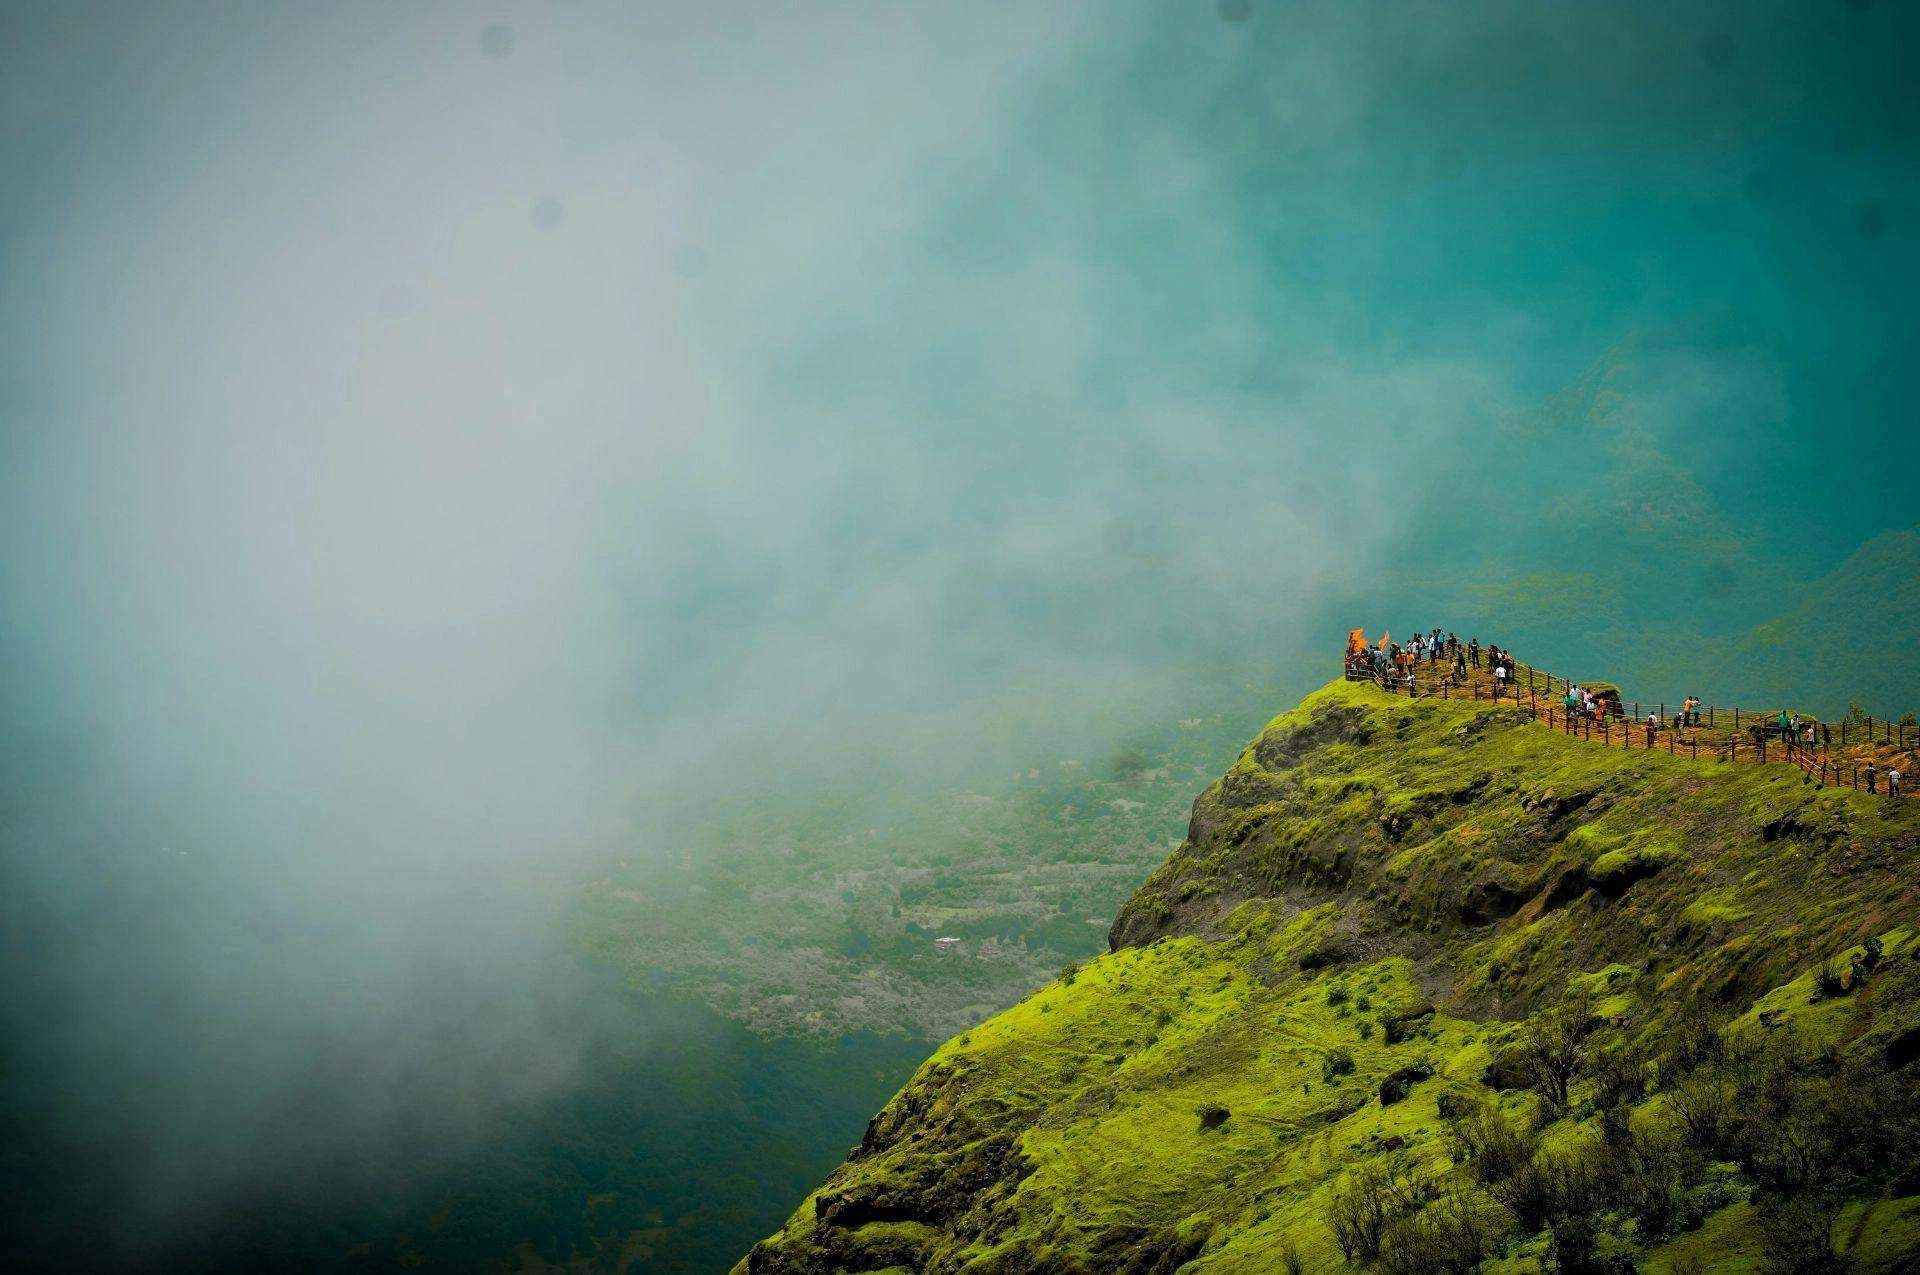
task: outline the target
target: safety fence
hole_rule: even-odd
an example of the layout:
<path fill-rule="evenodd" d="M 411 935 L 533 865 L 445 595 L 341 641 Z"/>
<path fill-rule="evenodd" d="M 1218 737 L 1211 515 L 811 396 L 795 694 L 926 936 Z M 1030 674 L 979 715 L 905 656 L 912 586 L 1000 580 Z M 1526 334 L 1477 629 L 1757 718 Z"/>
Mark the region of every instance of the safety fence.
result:
<path fill-rule="evenodd" d="M 1528 710 L 1541 724 L 1601 745 L 1654 750 L 1730 763 L 1794 764 L 1815 782 L 1898 797 L 1912 796 L 1912 750 L 1920 745 L 1920 730 L 1914 724 L 1854 713 L 1833 722 L 1791 717 L 1783 730 L 1777 713 L 1699 703 L 1689 710 L 1681 703 L 1631 701 L 1616 696 L 1610 683 L 1590 682 L 1607 690 L 1589 711 L 1583 699 L 1568 703 L 1568 692 L 1581 684 L 1559 675 L 1514 661 L 1506 679 L 1497 678 L 1484 647 L 1478 663 L 1469 663 L 1464 677 L 1458 674 L 1451 650 L 1439 658 L 1376 666 L 1370 659 L 1349 659 L 1344 672 L 1349 681 L 1373 681 L 1389 693 L 1421 698 L 1503 701 Z"/>

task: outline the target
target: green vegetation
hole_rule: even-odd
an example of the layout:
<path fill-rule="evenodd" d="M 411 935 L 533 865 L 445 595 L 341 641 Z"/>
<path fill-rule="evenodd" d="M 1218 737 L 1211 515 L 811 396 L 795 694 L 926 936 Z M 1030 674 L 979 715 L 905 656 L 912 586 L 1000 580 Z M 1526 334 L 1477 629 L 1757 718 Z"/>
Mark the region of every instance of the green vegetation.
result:
<path fill-rule="evenodd" d="M 702 815 L 671 856 L 615 862 L 580 894 L 573 921 L 582 948 L 622 969 L 636 986 L 671 990 L 769 1037 L 806 1036 L 827 1040 L 862 1031 L 909 1035 L 932 1045 L 1046 984 L 1065 963 L 1100 951 L 1113 913 L 1179 837 L 1193 790 L 1235 751 L 1251 723 L 1223 713 L 1192 715 L 1152 731 L 1133 727 L 1116 749 L 1023 767 L 1018 773 L 949 789 L 869 776 L 861 789 L 799 799 L 787 793 L 752 791 Z"/>
<path fill-rule="evenodd" d="M 1794 772 L 1592 747 L 1485 703 L 1410 702 L 1338 683 L 1273 722 L 1194 805 L 1188 836 L 1118 914 L 1109 951 L 940 1049 L 873 1122 L 851 1157 L 736 1272 L 923 1271 L 1731 1271 L 1900 1270 L 1920 1254 L 1920 948 L 1913 931 L 1920 810 L 1806 783 Z"/>

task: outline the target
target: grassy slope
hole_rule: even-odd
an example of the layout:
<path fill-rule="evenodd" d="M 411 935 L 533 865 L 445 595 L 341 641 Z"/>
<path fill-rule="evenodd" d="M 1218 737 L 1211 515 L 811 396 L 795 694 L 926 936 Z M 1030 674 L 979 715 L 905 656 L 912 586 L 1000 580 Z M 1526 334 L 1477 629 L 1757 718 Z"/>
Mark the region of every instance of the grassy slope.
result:
<path fill-rule="evenodd" d="M 1629 1036 L 1656 1043 L 1668 1036 L 1689 992 L 1745 1013 L 1728 1031 L 1761 1034 L 1757 1016 L 1871 1059 L 1920 1026 L 1920 961 L 1912 944 L 1920 807 L 1809 786 L 1784 768 L 1736 768 L 1590 747 L 1483 704 L 1395 702 L 1368 688 L 1333 685 L 1277 720 L 1196 803 L 1190 837 L 1123 910 L 1113 929 L 1115 949 L 943 1047 L 875 1120 L 861 1149 L 736 1271 L 923 1270 L 1275 1270 L 1290 1247 L 1310 1270 L 1340 1266 L 1325 1212 L 1346 1171 L 1372 1152 L 1397 1147 L 1419 1173 L 1453 1175 L 1438 1104 L 1474 1096 L 1520 1115 L 1534 1098 L 1487 1087 L 1485 1070 L 1536 1013 L 1582 982 Z M 1737 1180 L 1704 1225 L 1640 1256 L 1654 1269 L 1749 1269 L 1758 1247 L 1754 1212 Z M 1840 1230 L 1869 1265 L 1920 1247 L 1912 1200 L 1852 1206 Z M 1811 996 L 1812 965 L 1870 934 L 1882 936 L 1890 957 L 1864 993 L 1825 1002 Z M 1415 1062 L 1434 1069 L 1403 1101 L 1382 1105 L 1380 1081 Z M 1533 1270 L 1544 1240 L 1515 1235 L 1495 1269 Z M 1549 1140 L 1581 1137 L 1579 1108 L 1547 1130 Z M 1329 1077 L 1334 1050 L 1350 1052 L 1353 1071 Z M 1213 1129 L 1198 1114 L 1210 1103 L 1231 1113 Z M 1394 1045 L 1383 1023 L 1405 1017 Z"/>

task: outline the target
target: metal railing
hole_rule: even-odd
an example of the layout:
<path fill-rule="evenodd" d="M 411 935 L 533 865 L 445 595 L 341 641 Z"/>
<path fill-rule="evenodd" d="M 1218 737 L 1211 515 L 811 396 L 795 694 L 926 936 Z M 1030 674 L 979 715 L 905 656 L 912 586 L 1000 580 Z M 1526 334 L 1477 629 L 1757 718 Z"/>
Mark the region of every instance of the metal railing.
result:
<path fill-rule="evenodd" d="M 1510 701 L 1549 727 L 1604 746 L 1637 747 L 1729 763 L 1794 764 L 1815 782 L 1901 797 L 1912 796 L 1912 751 L 1920 745 L 1920 726 L 1853 713 L 1832 723 L 1800 717 L 1782 732 L 1777 713 L 1701 703 L 1687 713 L 1682 702 L 1633 701 L 1630 716 L 1625 698 L 1604 697 L 1588 712 L 1583 701 L 1569 708 L 1564 695 L 1577 682 L 1534 666 L 1513 662 L 1508 679 L 1495 678 L 1484 647 L 1460 676 L 1452 647 L 1437 657 L 1379 667 L 1371 659 L 1349 659 L 1344 670 L 1348 681 L 1373 681 L 1389 693 L 1424 698 Z M 1892 789 L 1888 770 L 1902 769 L 1902 786 Z M 1804 739 L 1809 725 L 1816 731 L 1813 744 Z M 1650 726 L 1645 719 L 1650 712 L 1657 720 Z"/>

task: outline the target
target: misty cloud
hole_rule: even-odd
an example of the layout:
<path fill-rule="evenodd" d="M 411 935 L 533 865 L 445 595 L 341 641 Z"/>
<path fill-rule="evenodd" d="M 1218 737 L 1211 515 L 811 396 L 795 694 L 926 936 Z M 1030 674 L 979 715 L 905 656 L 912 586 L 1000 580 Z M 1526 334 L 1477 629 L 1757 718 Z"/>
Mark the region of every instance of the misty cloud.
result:
<path fill-rule="evenodd" d="M 495 58 L 506 58 L 512 53 L 516 39 L 513 27 L 509 23 L 488 23 L 482 28 L 479 37 L 479 43 L 482 50 L 487 56 Z"/>
<path fill-rule="evenodd" d="M 9 184 L 0 198 L 0 582 L 9 1034 L 32 1075 L 70 1074 L 60 1118 L 122 1151 L 118 1190 L 150 1227 L 189 1227 L 279 1172 L 307 1172 L 420 1112 L 443 1142 L 479 1136 L 520 1098 L 565 1083 L 576 1047 L 552 1032 L 540 981 L 569 885 L 597 855 L 664 853 L 657 831 L 756 758 L 795 783 L 856 753 L 963 770 L 1014 738 L 1035 753 L 1085 742 L 1077 708 L 1123 692 L 1176 713 L 1198 667 L 1294 668 L 1328 601 L 1417 554 L 1444 475 L 1478 462 L 1488 426 L 1530 408 L 1636 332 L 1686 332 L 1694 354 L 1656 364 L 1635 420 L 1706 461 L 1715 492 L 1804 493 L 1837 509 L 1800 537 L 1829 557 L 1906 513 L 1915 444 L 1887 424 L 1914 392 L 1910 328 L 1913 92 L 1892 13 L 1807 5 L 1754 22 L 1746 7 L 1272 4 L 517 6 L 486 23 L 453 6 L 101 6 L 10 13 L 0 54 Z"/>

